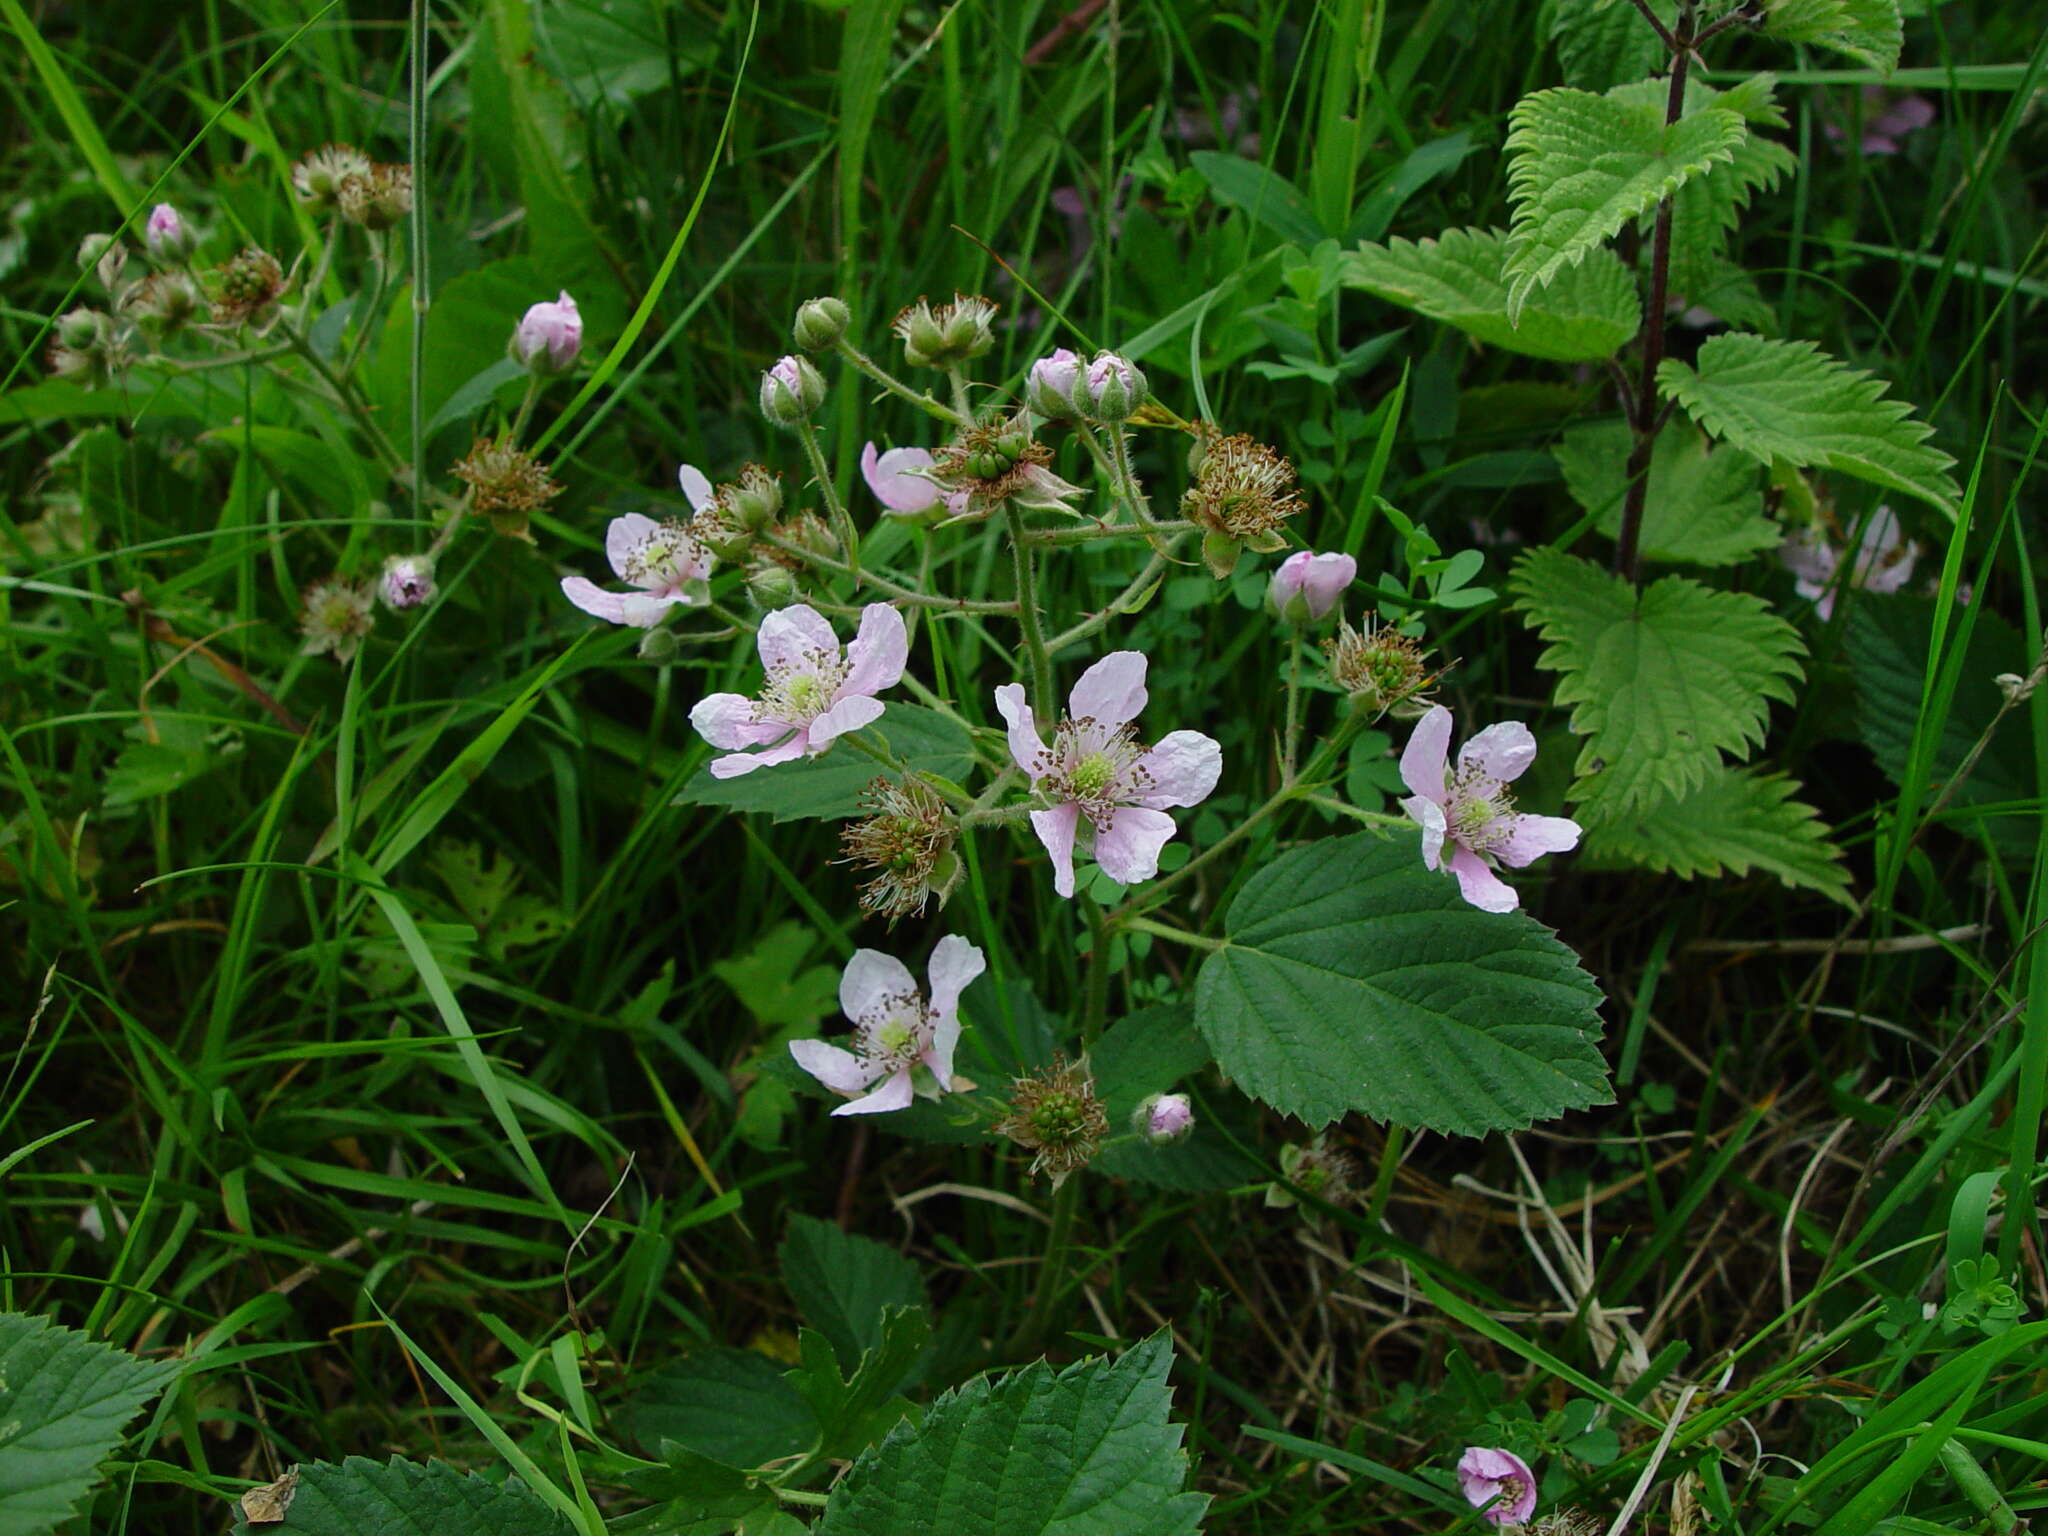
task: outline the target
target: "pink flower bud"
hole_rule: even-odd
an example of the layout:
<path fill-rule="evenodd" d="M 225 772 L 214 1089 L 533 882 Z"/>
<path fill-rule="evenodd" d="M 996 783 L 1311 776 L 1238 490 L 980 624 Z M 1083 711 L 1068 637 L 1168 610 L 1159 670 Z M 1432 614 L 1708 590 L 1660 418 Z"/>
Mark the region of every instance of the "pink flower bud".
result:
<path fill-rule="evenodd" d="M 1269 608 L 1289 624 L 1304 625 L 1320 622 L 1334 609 L 1346 587 L 1356 578 L 1356 560 L 1349 554 L 1298 552 L 1285 559 L 1273 573 L 1268 595 Z"/>
<path fill-rule="evenodd" d="M 1077 402 L 1083 417 L 1099 424 L 1116 425 L 1128 420 L 1145 398 L 1148 387 L 1145 377 L 1130 360 L 1109 352 L 1101 352 L 1087 367 Z"/>
<path fill-rule="evenodd" d="M 177 209 L 168 203 L 159 203 L 153 208 L 145 223 L 144 242 L 149 254 L 157 259 L 171 261 L 179 260 L 190 253 L 193 243 L 191 232 Z"/>
<path fill-rule="evenodd" d="M 824 402 L 826 387 L 822 376 L 808 360 L 791 354 L 780 359 L 762 375 L 759 402 L 762 415 L 773 424 L 793 428 L 800 427 Z"/>
<path fill-rule="evenodd" d="M 1182 1138 L 1192 1130 L 1195 1118 L 1190 1101 L 1184 1094 L 1156 1094 L 1142 1103 L 1136 1117 L 1140 1135 L 1156 1146 Z"/>
<path fill-rule="evenodd" d="M 580 352 L 582 340 L 582 324 L 577 304 L 566 291 L 562 291 L 556 301 L 536 303 L 527 310 L 515 329 L 510 350 L 513 358 L 535 374 L 551 375 L 564 373 L 573 366 Z"/>
<path fill-rule="evenodd" d="M 1525 1524 L 1536 1509 L 1537 1497 L 1536 1478 L 1526 1462 L 1511 1452 L 1501 1448 L 1468 1447 L 1456 1466 L 1461 1488 L 1470 1505 L 1483 1510 L 1484 1518 L 1496 1526 Z"/>
<path fill-rule="evenodd" d="M 1076 414 L 1076 391 L 1081 380 L 1083 366 L 1079 357 L 1069 349 L 1061 348 L 1033 363 L 1028 373 L 1024 391 L 1026 404 L 1034 411 L 1050 420 L 1068 420 Z"/>
<path fill-rule="evenodd" d="M 379 583 L 379 594 L 386 605 L 393 610 L 402 611 L 420 607 L 433 597 L 435 590 L 435 562 L 429 554 L 392 555 L 385 563 Z"/>

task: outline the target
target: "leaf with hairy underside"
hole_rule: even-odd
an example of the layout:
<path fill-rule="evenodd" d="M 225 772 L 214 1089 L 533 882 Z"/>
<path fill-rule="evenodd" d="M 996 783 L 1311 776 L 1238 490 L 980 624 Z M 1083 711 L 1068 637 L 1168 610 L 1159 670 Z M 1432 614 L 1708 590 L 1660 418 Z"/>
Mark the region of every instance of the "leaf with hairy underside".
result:
<path fill-rule="evenodd" d="M 1887 397 L 1885 382 L 1826 356 L 1814 343 L 1732 334 L 1713 337 L 1701 346 L 1695 367 L 1669 358 L 1658 369 L 1659 392 L 1680 404 L 1703 428 L 1764 462 L 1779 460 L 1801 467 L 1822 467 L 1913 496 L 1954 517 L 1961 495 L 1949 470 L 1955 460 L 1927 442 L 1933 429 L 1913 416 L 1910 405 Z"/>
<path fill-rule="evenodd" d="M 1515 602 L 1548 644 L 1537 665 L 1561 675 L 1555 698 L 1574 707 L 1570 728 L 1587 738 L 1576 764 L 1575 800 L 1601 800 L 1600 813 L 1610 817 L 1698 789 L 1727 754 L 1741 761 L 1762 741 L 1770 700 L 1790 701 L 1805 648 L 1796 629 L 1753 596 L 1711 589 L 1685 577 L 1667 576 L 1641 589 L 1584 559 L 1552 549 L 1534 549 L 1522 557 L 1509 578 Z"/>
<path fill-rule="evenodd" d="M 125 1424 L 183 1368 L 183 1362 L 148 1362 L 42 1318 L 0 1313 L 0 1531 L 10 1536 L 38 1536 L 70 1518 L 96 1482 L 98 1466 L 118 1447 Z"/>
<path fill-rule="evenodd" d="M 1206 957 L 1196 980 L 1196 1022 L 1223 1069 L 1247 1094 L 1314 1127 L 1356 1110 L 1390 1123 L 1470 1136 L 1522 1128 L 1571 1110 L 1612 1101 L 1599 1042 L 1599 989 L 1554 934 L 1521 912 L 1487 913 L 1466 903 L 1453 876 L 1423 867 L 1419 832 L 1404 831 L 1387 838 L 1371 833 L 1319 840 L 1276 857 L 1249 877 L 1227 911 L 1225 946 Z"/>
<path fill-rule="evenodd" d="M 1508 236 L 1499 230 L 1455 230 L 1438 238 L 1415 241 L 1397 238 L 1384 245 L 1367 244 L 1345 256 L 1344 282 L 1456 327 L 1486 344 L 1525 355 L 1562 362 L 1595 361 L 1614 356 L 1640 329 L 1641 309 L 1634 281 L 1616 255 L 1603 249 L 1560 277 L 1525 306 L 1517 322 L 1509 319 L 1505 271 Z"/>
<path fill-rule="evenodd" d="M 1582 850 L 1587 860 L 1631 865 L 1687 879 L 1764 873 L 1790 886 L 1814 890 L 1848 904 L 1849 875 L 1816 809 L 1794 798 L 1800 785 L 1786 776 L 1720 765 L 1693 792 L 1600 821 L 1589 821 Z"/>
<path fill-rule="evenodd" d="M 1566 85 L 1596 90 L 1642 79 L 1667 58 L 1665 46 L 1632 5 L 1623 0 L 1558 0 L 1551 27 Z M 1675 20 L 1675 0 L 1652 0 L 1652 8 L 1667 26 Z"/>
<path fill-rule="evenodd" d="M 1669 425 L 1658 438 L 1652 453 L 1638 551 L 1644 561 L 1715 566 L 1736 564 L 1783 542 L 1780 527 L 1764 515 L 1760 469 L 1750 457 L 1725 445 L 1713 446 L 1697 431 Z M 1625 423 L 1607 422 L 1578 425 L 1568 430 L 1554 453 L 1573 498 L 1596 517 L 1602 534 L 1618 537 L 1633 437 Z"/>
<path fill-rule="evenodd" d="M 1588 255 L 1694 177 L 1730 159 L 1749 128 L 1740 114 L 1717 106 L 1688 114 L 1667 126 L 1662 111 L 1576 89 L 1556 88 L 1525 96 L 1511 114 L 1509 189 L 1513 207 L 1507 268 L 1509 317 L 1515 319 L 1534 292 Z"/>
<path fill-rule="evenodd" d="M 1754 130 L 1786 128 L 1786 117 L 1774 98 L 1775 76 L 1757 74 L 1723 92 L 1689 81 L 1686 104 L 1688 113 L 1715 106 L 1739 113 L 1752 130 L 1737 145 L 1729 158 L 1688 181 L 1673 194 L 1669 278 L 1670 291 L 1704 304 L 1699 292 L 1710 284 L 1726 256 L 1728 242 L 1755 192 L 1772 190 L 1799 162 L 1790 149 Z M 1660 81 L 1646 81 L 1610 90 L 1609 97 L 1650 110 L 1662 111 L 1667 87 Z"/>
<path fill-rule="evenodd" d="M 1188 1470 L 1182 1429 L 1169 1421 L 1171 1351 L 1163 1335 L 1154 1335 L 1114 1360 L 1091 1358 L 1057 1370 L 1042 1361 L 996 1379 L 980 1377 L 938 1399 L 917 1426 L 901 1425 L 863 1455 L 833 1489 L 816 1536 L 1196 1536 L 1208 1496 L 1183 1490 Z"/>
<path fill-rule="evenodd" d="M 499 1482 L 463 1472 L 444 1462 L 417 1463 L 395 1458 L 383 1464 L 363 1457 L 350 1457 L 340 1464 L 317 1463 L 300 1466 L 281 1523 L 267 1520 L 255 1525 L 237 1521 L 231 1536 L 260 1536 L 270 1530 L 312 1536 L 408 1536 L 431 1531 L 437 1536 L 572 1536 L 573 1528 L 561 1513 L 516 1479 Z"/>
<path fill-rule="evenodd" d="M 1856 59 L 1888 75 L 1896 68 L 1903 43 L 1903 14 L 1899 0 L 1766 0 L 1764 32 L 1785 41 L 1817 44 Z"/>

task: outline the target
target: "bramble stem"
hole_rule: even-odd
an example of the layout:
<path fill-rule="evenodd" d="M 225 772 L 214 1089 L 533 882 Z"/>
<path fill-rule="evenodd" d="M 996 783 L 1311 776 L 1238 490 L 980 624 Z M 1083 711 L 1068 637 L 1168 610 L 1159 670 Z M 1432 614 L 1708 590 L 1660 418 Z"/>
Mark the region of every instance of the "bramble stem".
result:
<path fill-rule="evenodd" d="M 1052 1307 L 1066 1278 L 1066 1261 L 1081 1188 L 1081 1177 L 1075 1174 L 1062 1181 L 1055 1194 L 1048 1238 L 1028 1310 L 1011 1339 L 1008 1352 L 1013 1359 L 1038 1352 L 1048 1330 Z"/>
<path fill-rule="evenodd" d="M 964 427 L 972 424 L 970 419 L 927 393 L 915 390 L 894 377 L 843 338 L 835 344 L 835 350 L 858 371 L 891 393 L 931 415 L 952 425 Z"/>
<path fill-rule="evenodd" d="M 1033 678 L 1032 702 L 1041 719 L 1049 720 L 1055 717 L 1052 665 L 1039 614 L 1030 547 L 1025 538 L 1021 515 L 1012 501 L 1005 500 L 1004 511 L 1012 551 L 1018 614 L 1022 636 L 1031 664 Z"/>
<path fill-rule="evenodd" d="M 863 578 L 858 565 L 858 537 L 848 513 L 841 503 L 817 438 L 816 429 L 808 419 L 800 424 L 797 433 L 834 529 L 846 553 L 844 571 L 852 576 L 857 586 Z"/>

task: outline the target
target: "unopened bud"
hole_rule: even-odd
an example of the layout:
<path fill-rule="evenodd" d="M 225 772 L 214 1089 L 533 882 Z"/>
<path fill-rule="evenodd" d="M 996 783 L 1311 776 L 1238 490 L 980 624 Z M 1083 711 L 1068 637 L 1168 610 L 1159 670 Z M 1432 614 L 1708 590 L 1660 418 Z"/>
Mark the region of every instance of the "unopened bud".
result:
<path fill-rule="evenodd" d="M 810 299 L 799 307 L 793 329 L 793 336 L 797 346 L 806 351 L 820 351 L 834 347 L 846 334 L 852 320 L 848 306 L 837 297 L 828 295 Z"/>
<path fill-rule="evenodd" d="M 637 654 L 640 659 L 659 664 L 669 662 L 679 653 L 679 643 L 673 631 L 665 626 L 647 629 L 637 647 Z"/>
<path fill-rule="evenodd" d="M 54 330 L 58 345 L 76 349 L 85 349 L 98 344 L 111 333 L 109 318 L 104 313 L 85 307 L 78 307 L 64 314 L 56 323 Z"/>
<path fill-rule="evenodd" d="M 801 427 L 824 402 L 826 387 L 822 375 L 807 359 L 790 354 L 782 358 L 762 375 L 759 403 L 762 414 L 772 424 L 792 429 Z"/>
<path fill-rule="evenodd" d="M 389 557 L 385 563 L 379 584 L 379 595 L 389 608 L 399 611 L 414 609 L 427 603 L 435 593 L 435 562 L 429 554 L 402 554 Z"/>
<path fill-rule="evenodd" d="M 1182 1138 L 1192 1131 L 1195 1119 L 1190 1101 L 1184 1094 L 1154 1094 L 1141 1103 L 1133 1116 L 1133 1127 L 1140 1136 L 1153 1145 L 1163 1145 Z"/>
<path fill-rule="evenodd" d="M 723 489 L 721 504 L 731 521 L 750 535 L 758 535 L 767 531 L 781 514 L 783 499 L 779 478 L 760 465 L 750 464 L 742 468 L 737 482 Z"/>
<path fill-rule="evenodd" d="M 91 270 L 103 289 L 112 295 L 117 289 L 128 260 L 128 250 L 125 244 L 112 234 L 94 233 L 84 237 L 78 249 L 78 264 L 81 270 Z"/>
<path fill-rule="evenodd" d="M 1268 609 L 1285 622 L 1300 628 L 1319 623 L 1334 610 L 1345 588 L 1356 578 L 1356 560 L 1348 554 L 1299 552 L 1286 558 L 1274 572 L 1268 590 Z"/>
<path fill-rule="evenodd" d="M 198 316 L 203 307 L 203 297 L 193 278 L 181 269 L 155 273 L 129 290 L 123 300 L 123 310 L 145 329 L 160 335 L 173 333 Z"/>
<path fill-rule="evenodd" d="M 766 561 L 748 573 L 746 585 L 749 601 L 762 611 L 771 612 L 790 606 L 800 595 L 794 575 L 786 567 Z"/>
<path fill-rule="evenodd" d="M 1087 366 L 1076 399 L 1079 412 L 1085 419 L 1099 424 L 1118 425 L 1128 420 L 1145 398 L 1148 386 L 1144 375 L 1132 362 L 1114 353 L 1102 352 Z"/>
<path fill-rule="evenodd" d="M 531 373 L 542 376 L 558 375 L 567 372 L 576 363 L 582 344 L 582 321 L 575 301 L 564 289 L 556 301 L 544 301 L 530 306 L 516 326 L 508 346 L 509 355 Z"/>
<path fill-rule="evenodd" d="M 1077 394 L 1084 367 L 1079 357 L 1069 349 L 1061 348 L 1033 363 L 1027 375 L 1024 393 L 1025 402 L 1031 410 L 1052 421 L 1070 420 L 1078 413 Z"/>
<path fill-rule="evenodd" d="M 153 208 L 146 221 L 144 231 L 145 247 L 152 258 L 165 263 L 181 261 L 190 255 L 195 242 L 191 230 L 177 209 L 169 203 L 160 203 Z"/>

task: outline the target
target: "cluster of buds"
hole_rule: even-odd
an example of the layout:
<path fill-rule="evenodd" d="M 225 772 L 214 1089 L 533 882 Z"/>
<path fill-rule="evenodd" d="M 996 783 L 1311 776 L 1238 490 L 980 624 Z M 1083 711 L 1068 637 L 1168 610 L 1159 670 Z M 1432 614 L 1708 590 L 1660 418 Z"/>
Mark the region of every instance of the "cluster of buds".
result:
<path fill-rule="evenodd" d="M 842 552 L 837 538 L 825 521 L 806 511 L 785 518 L 785 499 L 780 477 L 758 464 L 746 464 L 734 481 L 713 487 L 708 478 L 692 466 L 683 466 L 678 477 L 694 511 L 686 532 L 714 558 L 747 567 L 746 589 L 751 602 L 762 611 L 775 611 L 796 602 L 802 594 L 795 576 L 810 556 L 834 559 Z"/>
<path fill-rule="evenodd" d="M 815 366 L 806 359 L 792 354 L 784 356 L 762 375 L 759 394 L 759 409 L 770 424 L 794 430 L 802 429 L 822 405 L 826 394 L 825 381 Z"/>
<path fill-rule="evenodd" d="M 291 181 L 297 198 L 316 213 L 337 212 L 345 219 L 375 233 L 398 226 L 412 209 L 414 192 L 410 166 L 377 162 L 352 145 L 330 144 L 306 153 L 294 167 Z"/>
<path fill-rule="evenodd" d="M 1272 448 L 1241 434 L 1225 436 L 1212 426 L 1199 427 L 1189 461 L 1194 480 L 1182 498 L 1181 514 L 1203 530 L 1202 555 L 1212 574 L 1222 580 L 1232 573 L 1243 549 L 1272 554 L 1286 545 L 1279 529 L 1302 509 L 1292 462 Z"/>
<path fill-rule="evenodd" d="M 122 330 L 108 313 L 83 307 L 68 312 L 55 323 L 55 341 L 45 357 L 52 376 L 89 387 L 104 385 L 119 375 L 132 359 Z"/>
<path fill-rule="evenodd" d="M 886 918 L 892 927 L 902 917 L 921 915 L 934 897 L 943 905 L 961 876 L 963 866 L 955 850 L 959 832 L 957 821 L 936 793 L 916 778 L 892 779 L 881 775 L 872 780 L 860 802 L 867 815 L 847 825 L 840 837 L 844 861 L 873 872 L 860 888 L 859 903 L 865 913 Z"/>
<path fill-rule="evenodd" d="M 533 375 L 546 377 L 566 373 L 575 365 L 582 346 L 582 322 L 577 303 L 565 289 L 554 301 L 538 302 L 528 308 L 514 330 L 508 344 L 508 355 Z"/>
<path fill-rule="evenodd" d="M 1057 1057 L 1051 1067 L 1014 1080 L 1006 1113 L 992 1128 L 1034 1154 L 1031 1174 L 1047 1173 L 1054 1188 L 1092 1161 L 1102 1147 L 1108 1131 L 1108 1116 L 1084 1063 L 1071 1063 Z"/>
<path fill-rule="evenodd" d="M 545 467 L 518 446 L 508 434 L 495 438 L 476 438 L 468 455 L 451 467 L 451 473 L 471 488 L 470 511 L 490 519 L 496 531 L 509 537 L 529 539 L 529 516 L 560 494 L 562 489 Z"/>
<path fill-rule="evenodd" d="M 137 327 L 158 338 L 178 330 L 199 315 L 206 302 L 192 276 L 181 268 L 196 244 L 192 230 L 174 205 L 162 202 L 152 209 L 143 224 L 144 250 L 162 270 L 142 275 L 130 275 L 130 249 L 118 236 L 101 232 L 84 237 L 77 252 L 80 269 L 89 272 L 111 302 L 111 312 L 83 306 L 59 318 L 46 362 L 55 377 L 91 386 L 105 385 L 120 375 L 133 361 L 132 341 Z"/>
<path fill-rule="evenodd" d="M 1395 627 L 1379 624 L 1368 614 L 1362 632 L 1341 619 L 1338 633 L 1322 642 L 1330 682 L 1350 698 L 1355 709 L 1373 716 L 1391 711 L 1399 718 L 1415 718 L 1427 708 L 1427 691 L 1437 678 L 1428 669 L 1424 651 L 1416 640 Z"/>
<path fill-rule="evenodd" d="M 277 258 L 261 248 L 251 247 L 245 249 L 214 273 L 213 319 L 220 324 L 248 323 L 262 325 L 273 315 L 275 304 L 285 289 L 285 274 Z"/>
<path fill-rule="evenodd" d="M 1147 397 L 1148 385 L 1143 373 L 1128 359 L 1107 351 L 1099 352 L 1093 361 L 1084 364 L 1076 354 L 1063 347 L 1034 363 L 1027 374 L 1024 392 L 1026 404 L 1037 413 L 1051 421 L 1079 421 L 1095 425 L 1118 426 L 1130 419 Z"/>
<path fill-rule="evenodd" d="M 994 343 L 993 322 L 997 307 L 985 298 L 956 294 L 953 300 L 936 306 L 921 298 L 897 316 L 891 328 L 903 343 L 905 360 L 910 366 L 952 368 L 977 359 L 989 351 Z"/>

